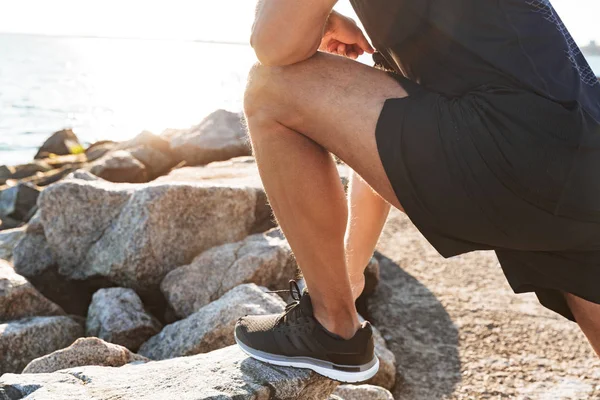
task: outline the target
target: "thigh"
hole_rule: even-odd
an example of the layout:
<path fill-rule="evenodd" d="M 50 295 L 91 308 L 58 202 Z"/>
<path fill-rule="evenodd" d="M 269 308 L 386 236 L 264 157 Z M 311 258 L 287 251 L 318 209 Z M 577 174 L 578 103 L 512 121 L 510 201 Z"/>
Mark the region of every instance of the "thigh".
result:
<path fill-rule="evenodd" d="M 569 293 L 565 293 L 566 300 L 577 322 L 599 357 L 600 355 L 600 304 L 593 303 Z"/>
<path fill-rule="evenodd" d="M 258 67 L 263 70 L 250 77 L 249 92 L 258 89 L 268 105 L 269 117 L 274 118 L 283 125 L 308 137 L 344 161 L 389 202 L 399 208 L 400 206 L 380 159 L 375 135 L 378 120 L 385 102 L 388 98 L 402 98 L 407 96 L 406 90 L 393 78 L 387 73 L 349 59 L 324 53 L 319 53 L 313 57 L 298 64 L 282 67 Z"/>

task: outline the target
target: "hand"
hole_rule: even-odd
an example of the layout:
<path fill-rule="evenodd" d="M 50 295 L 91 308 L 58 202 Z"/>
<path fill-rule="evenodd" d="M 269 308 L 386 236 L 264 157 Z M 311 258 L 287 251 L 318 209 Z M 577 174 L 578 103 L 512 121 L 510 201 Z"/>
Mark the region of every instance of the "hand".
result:
<path fill-rule="evenodd" d="M 357 25 L 355 21 L 334 11 L 330 15 L 326 24 L 324 33 L 319 50 L 355 59 L 366 52 L 373 55 L 374 50 L 359 27 Z"/>

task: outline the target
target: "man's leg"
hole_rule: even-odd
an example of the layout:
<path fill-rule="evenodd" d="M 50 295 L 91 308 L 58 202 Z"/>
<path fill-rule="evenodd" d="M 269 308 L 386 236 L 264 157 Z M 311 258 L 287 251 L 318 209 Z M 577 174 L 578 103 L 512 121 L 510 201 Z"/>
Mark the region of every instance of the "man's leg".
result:
<path fill-rule="evenodd" d="M 357 174 L 353 172 L 350 181 L 348 195 L 348 202 L 349 216 L 345 238 L 346 262 L 354 299 L 358 298 L 362 292 L 365 284 L 364 271 L 373 253 L 390 210 L 390 204 L 386 201 L 376 192 Z"/>
<path fill-rule="evenodd" d="M 336 155 L 364 178 L 369 185 L 391 204 L 400 207 L 379 158 L 375 137 L 375 128 L 385 100 L 389 98 L 406 97 L 406 93 L 393 78 L 381 71 L 341 57 L 320 53 L 310 59 L 298 64 L 282 67 L 255 66 L 251 72 L 245 98 L 245 112 L 253 148 L 262 180 L 275 215 L 292 248 L 309 288 L 316 318 L 325 328 L 346 338 L 352 337 L 359 325 L 345 259 L 344 239 L 348 215 L 345 196 L 330 152 Z"/>
<path fill-rule="evenodd" d="M 571 294 L 566 293 L 565 297 L 570 308 L 578 324 L 588 339 L 596 353 L 600 356 L 600 305 L 588 301 Z"/>

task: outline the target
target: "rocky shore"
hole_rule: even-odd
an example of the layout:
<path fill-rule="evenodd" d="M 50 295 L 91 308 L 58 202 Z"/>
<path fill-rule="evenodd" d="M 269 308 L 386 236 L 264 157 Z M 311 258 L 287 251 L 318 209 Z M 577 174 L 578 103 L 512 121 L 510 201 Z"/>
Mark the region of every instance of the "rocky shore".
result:
<path fill-rule="evenodd" d="M 391 399 L 396 377 L 396 363 L 381 334 L 377 333 L 377 352 L 382 364 L 380 373 L 367 385 L 343 386 L 308 371 L 271 367 L 247 358 L 234 344 L 232 332 L 236 320 L 243 315 L 278 313 L 284 309 L 287 300 L 266 291 L 285 288 L 289 280 L 297 277 L 298 269 L 286 239 L 276 227 L 249 147 L 241 115 L 219 110 L 188 130 L 169 130 L 160 135 L 144 132 L 127 142 L 100 142 L 84 148 L 72 130 L 57 131 L 42 145 L 32 163 L 0 169 L 0 399 L 156 399 Z M 378 262 L 373 259 L 369 268 L 369 286 L 373 292 L 379 277 Z M 341 176 L 348 176 L 345 167 L 340 165 Z"/>
<path fill-rule="evenodd" d="M 287 240 L 275 226 L 239 114 L 219 110 L 188 130 L 169 130 L 158 136 L 146 131 L 127 143 L 101 142 L 84 148 L 71 130 L 57 132 L 47 140 L 32 163 L 0 169 L 0 400 L 35 399 L 284 399 L 329 400 L 534 399 L 600 399 L 600 364 L 577 326 L 542 308 L 532 296 L 513 296 L 492 253 L 475 253 L 443 261 L 402 213 L 394 211 L 387 222 L 376 253 L 367 270 L 367 289 L 359 302 L 359 311 L 376 326 L 376 352 L 382 364 L 378 375 L 365 385 L 341 385 L 308 371 L 269 366 L 248 358 L 233 345 L 232 328 L 241 315 L 281 312 L 287 300 L 266 291 L 285 288 L 298 271 Z M 341 178 L 347 180 L 347 167 L 339 165 Z"/>

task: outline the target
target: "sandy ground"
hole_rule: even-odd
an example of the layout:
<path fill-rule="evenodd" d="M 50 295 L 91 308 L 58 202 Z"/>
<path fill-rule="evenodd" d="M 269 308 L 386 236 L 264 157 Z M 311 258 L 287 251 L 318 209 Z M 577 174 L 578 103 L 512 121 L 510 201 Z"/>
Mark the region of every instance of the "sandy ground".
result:
<path fill-rule="evenodd" d="M 477 252 L 446 260 L 439 256 L 402 213 L 392 212 L 377 248 L 381 254 L 382 282 L 369 304 L 370 319 L 380 328 L 398 360 L 398 384 L 394 393 L 396 399 L 577 399 L 600 399 L 600 363 L 577 325 L 542 307 L 533 294 L 515 295 L 506 281 L 493 252 Z"/>

